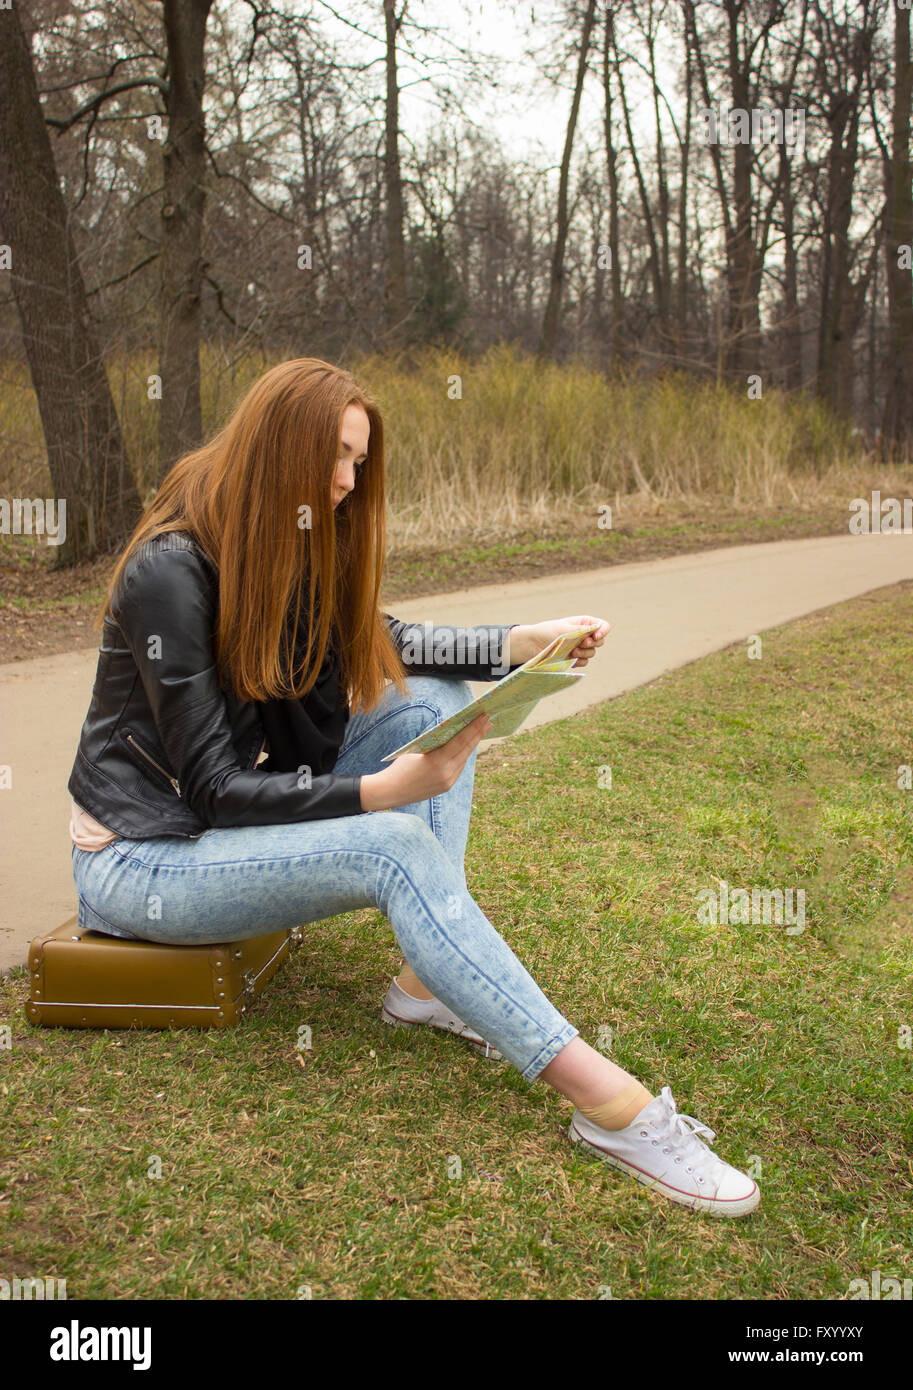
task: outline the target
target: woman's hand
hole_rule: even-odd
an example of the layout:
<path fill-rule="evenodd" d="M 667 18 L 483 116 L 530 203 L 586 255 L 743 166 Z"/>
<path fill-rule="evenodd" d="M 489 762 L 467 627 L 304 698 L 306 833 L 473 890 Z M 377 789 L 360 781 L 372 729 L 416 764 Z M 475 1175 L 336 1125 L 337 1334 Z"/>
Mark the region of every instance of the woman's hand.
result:
<path fill-rule="evenodd" d="M 445 743 L 430 752 L 413 754 L 404 753 L 382 772 L 362 776 L 360 787 L 362 811 L 380 811 L 420 802 L 450 789 L 458 779 L 469 756 L 493 727 L 487 715 L 483 713 Z"/>
<path fill-rule="evenodd" d="M 519 625 L 510 632 L 510 664 L 522 664 L 545 649 L 555 638 L 566 632 L 598 624 L 597 630 L 581 640 L 570 655 L 576 658 L 574 668 L 585 666 L 594 653 L 596 648 L 602 645 L 612 626 L 607 621 L 590 615 L 579 615 L 572 617 L 548 621 L 532 625 Z"/>

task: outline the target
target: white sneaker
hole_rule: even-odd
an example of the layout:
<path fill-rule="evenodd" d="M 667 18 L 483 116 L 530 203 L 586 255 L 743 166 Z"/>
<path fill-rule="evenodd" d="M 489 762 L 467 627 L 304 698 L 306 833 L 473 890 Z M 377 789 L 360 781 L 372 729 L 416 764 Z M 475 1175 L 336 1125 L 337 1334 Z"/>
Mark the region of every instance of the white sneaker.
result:
<path fill-rule="evenodd" d="M 670 1088 L 666 1086 L 624 1129 L 613 1131 L 601 1129 L 576 1109 L 567 1132 L 572 1142 L 599 1156 L 604 1162 L 627 1173 L 678 1203 L 718 1216 L 740 1216 L 753 1211 L 760 1203 L 760 1189 L 751 1178 L 724 1162 L 696 1136 L 703 1133 L 711 1142 L 716 1137 L 714 1131 L 689 1116 L 678 1113 Z"/>
<path fill-rule="evenodd" d="M 424 1024 L 443 1031 L 452 1032 L 471 1044 L 478 1052 L 492 1060 L 502 1059 L 502 1054 L 460 1019 L 440 999 L 422 1000 L 415 999 L 402 990 L 394 979 L 389 986 L 383 1005 L 382 1015 L 385 1022 L 392 1025 L 409 1027 Z"/>

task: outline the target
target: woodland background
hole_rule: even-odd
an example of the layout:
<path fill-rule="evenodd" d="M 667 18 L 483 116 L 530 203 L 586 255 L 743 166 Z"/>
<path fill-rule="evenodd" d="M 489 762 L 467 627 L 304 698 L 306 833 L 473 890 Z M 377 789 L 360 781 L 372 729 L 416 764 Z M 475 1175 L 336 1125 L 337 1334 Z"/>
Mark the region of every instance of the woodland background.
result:
<path fill-rule="evenodd" d="M 559 94 L 567 124 L 558 165 L 518 156 L 464 114 L 467 94 L 508 77 L 466 34 L 471 5 L 441 11 L 412 0 L 259 4 L 259 0 L 80 3 L 17 0 L 0 18 L 0 239 L 8 249 L 0 278 L 0 483 L 6 495 L 67 497 L 69 535 L 55 561 L 65 566 L 117 548 L 173 460 L 196 445 L 265 366 L 285 356 L 314 355 L 351 367 L 391 414 L 391 505 L 433 493 L 437 510 L 423 521 L 426 533 L 453 520 L 447 503 L 471 487 L 490 511 L 509 486 L 527 497 L 619 495 L 634 490 L 770 497 L 775 484 L 877 460 L 903 465 L 913 451 L 913 322 L 910 9 L 898 0 L 562 0 L 513 6 L 518 47 L 536 62 L 538 96 Z M 804 142 L 707 143 L 702 110 L 800 110 Z M 435 118 L 422 132 L 403 127 L 401 94 L 419 83 Z M 447 389 L 454 374 L 464 381 L 460 402 Z M 150 399 L 149 377 L 161 377 L 161 399 Z"/>

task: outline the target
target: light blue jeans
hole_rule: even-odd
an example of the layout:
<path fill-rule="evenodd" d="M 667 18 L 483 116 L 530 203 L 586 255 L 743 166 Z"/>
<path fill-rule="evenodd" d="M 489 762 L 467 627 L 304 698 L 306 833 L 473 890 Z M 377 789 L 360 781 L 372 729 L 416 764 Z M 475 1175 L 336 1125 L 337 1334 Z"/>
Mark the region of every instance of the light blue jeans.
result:
<path fill-rule="evenodd" d="M 242 940 L 374 905 L 389 919 L 405 958 L 428 989 L 505 1056 L 530 1083 L 578 1032 L 551 1003 L 471 897 L 463 866 L 471 812 L 476 753 L 474 749 L 452 789 L 433 798 L 388 811 L 273 825 L 212 828 L 196 839 L 167 836 L 139 840 L 119 837 L 102 851 L 71 850 L 80 926 L 111 935 L 172 944 L 207 944 Z M 455 676 L 411 677 L 406 698 L 390 684 L 373 710 L 351 715 L 334 773 L 364 776 L 387 768 L 380 759 L 472 700 L 467 682 Z"/>

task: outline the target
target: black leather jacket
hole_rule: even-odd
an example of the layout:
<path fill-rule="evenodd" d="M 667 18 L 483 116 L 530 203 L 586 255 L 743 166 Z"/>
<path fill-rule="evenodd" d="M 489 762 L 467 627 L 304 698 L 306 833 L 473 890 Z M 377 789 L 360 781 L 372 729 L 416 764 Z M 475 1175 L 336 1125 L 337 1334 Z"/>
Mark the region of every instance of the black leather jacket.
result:
<path fill-rule="evenodd" d="M 258 702 L 240 700 L 219 685 L 213 636 L 218 610 L 218 572 L 201 548 L 185 533 L 169 532 L 146 542 L 131 556 L 105 619 L 94 687 L 67 788 L 76 803 L 107 828 L 124 837 L 141 839 L 167 835 L 196 838 L 212 827 L 270 824 L 361 814 L 360 775 L 317 774 L 305 788 L 296 772 L 261 771 L 254 769 L 266 742 Z M 406 652 L 407 674 L 454 675 L 477 681 L 501 679 L 507 670 L 490 662 L 411 663 Z M 469 651 L 500 653 L 508 627 L 448 628 L 434 627 L 433 638 L 463 639 Z M 405 624 L 384 613 L 395 644 L 401 652 L 408 641 L 422 635 L 422 624 Z"/>

